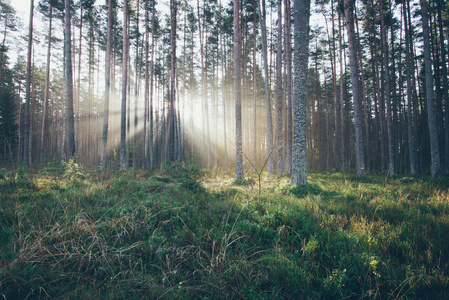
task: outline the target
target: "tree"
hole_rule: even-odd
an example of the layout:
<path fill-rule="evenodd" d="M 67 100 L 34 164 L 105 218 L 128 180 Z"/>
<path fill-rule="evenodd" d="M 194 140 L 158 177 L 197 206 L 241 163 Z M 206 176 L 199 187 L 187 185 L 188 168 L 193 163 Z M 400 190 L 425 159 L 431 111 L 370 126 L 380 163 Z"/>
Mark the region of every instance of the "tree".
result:
<path fill-rule="evenodd" d="M 391 106 L 391 96 L 390 79 L 389 72 L 388 51 L 388 47 L 386 35 L 386 29 L 384 12 L 383 5 L 383 0 L 379 0 L 380 6 L 381 30 L 381 38 L 383 63 L 384 67 L 385 88 L 387 119 L 388 143 L 389 172 L 391 176 L 395 174 L 394 154 L 393 141 L 393 126 Z"/>
<path fill-rule="evenodd" d="M 236 178 L 238 179 L 243 178 L 243 168 L 242 145 L 242 127 L 241 104 L 241 55 L 240 50 L 241 46 L 240 27 L 240 14 L 239 1 L 234 1 L 234 68 L 235 102 L 235 111 L 236 133 Z"/>
<path fill-rule="evenodd" d="M 17 19 L 15 13 L 16 13 L 13 7 L 1 0 L 0 5 L 0 19 L 4 19 L 4 32 L 2 45 L 0 49 L 1 53 L 0 62 L 0 86 L 1 88 L 2 80 L 2 76 L 3 70 L 5 66 L 5 54 L 7 50 L 6 43 L 7 36 L 8 30 L 16 31 L 17 21 Z"/>
<path fill-rule="evenodd" d="M 75 136 L 74 121 L 73 98 L 73 88 L 72 65 L 72 57 L 71 30 L 71 23 L 70 0 L 65 0 L 65 43 L 66 83 L 66 103 L 67 125 L 67 135 L 68 157 L 70 158 L 75 155 Z"/>
<path fill-rule="evenodd" d="M 15 99 L 15 95 L 11 87 L 7 86 L 8 87 L 3 87 L 0 91 L 0 147 L 4 162 L 8 161 L 8 157 L 10 157 L 12 163 L 14 159 L 14 154 L 16 147 L 17 141 L 18 125 L 16 121 L 17 119 L 17 104 Z"/>
<path fill-rule="evenodd" d="M 268 69 L 269 71 L 267 48 L 267 40 L 266 17 L 266 9 L 265 0 L 258 0 L 259 4 L 260 24 L 261 28 L 262 42 L 262 55 L 264 76 L 265 90 L 266 111 L 267 117 L 267 148 L 269 157 L 268 160 L 268 171 L 271 177 L 274 173 L 273 142 L 273 136 L 271 106 L 271 92 L 269 80 Z"/>
<path fill-rule="evenodd" d="M 168 123 L 168 139 L 166 152 L 167 156 L 167 161 L 168 165 L 172 165 L 175 161 L 177 157 L 177 144 L 176 137 L 177 131 L 176 112 L 175 108 L 176 102 L 176 40 L 177 8 L 177 4 L 176 0 L 170 0 L 170 24 L 171 26 L 170 31 L 171 51 L 170 55 L 171 59 L 170 82 L 170 94 Z"/>
<path fill-rule="evenodd" d="M 285 84 L 286 112 L 287 123 L 286 128 L 287 137 L 285 142 L 286 146 L 285 168 L 286 172 L 291 173 L 292 166 L 292 141 L 293 131 L 292 124 L 293 126 L 292 117 L 292 63 L 291 26 L 291 6 L 290 0 L 284 0 L 284 15 L 285 23 L 284 21 L 285 51 L 285 56 L 286 80 Z"/>
<path fill-rule="evenodd" d="M 106 165 L 106 156 L 107 144 L 109 121 L 109 109 L 110 87 L 110 81 L 111 68 L 110 64 L 111 58 L 112 31 L 112 0 L 108 0 L 108 6 L 107 37 L 105 65 L 105 99 L 104 104 L 103 127 L 102 135 L 101 156 L 101 160 L 100 165 L 101 169 L 104 169 Z"/>
<path fill-rule="evenodd" d="M 307 184 L 307 86 L 308 64 L 309 38 L 310 0 L 294 0 L 294 44 L 295 48 L 294 63 L 294 82 L 293 115 L 293 125 L 292 174 L 291 184 Z"/>
<path fill-rule="evenodd" d="M 350 61 L 351 77 L 352 91 L 354 110 L 355 135 L 356 143 L 356 168 L 358 176 L 365 176 L 363 141 L 363 137 L 361 119 L 361 115 L 359 93 L 358 65 L 357 58 L 354 25 L 354 18 L 353 14 L 354 4 L 353 0 L 344 0 L 344 5 L 348 38 Z"/>
<path fill-rule="evenodd" d="M 277 140 L 278 138 L 277 147 L 277 175 L 280 179 L 283 175 L 283 135 L 282 112 L 282 63 L 282 0 L 278 0 L 278 33 L 277 50 L 276 63 L 277 67 L 276 74 L 277 74 L 276 78 L 277 97 L 276 101 L 277 105 L 276 109 L 277 111 Z"/>
<path fill-rule="evenodd" d="M 26 74 L 26 81 L 25 85 L 26 91 L 25 99 L 26 97 L 24 116 L 24 140 L 23 161 L 26 165 L 31 163 L 30 151 L 31 147 L 30 142 L 30 113 L 31 93 L 31 75 L 32 56 L 33 24 L 34 4 L 34 0 L 30 0 L 30 15 L 29 22 L 28 45 L 27 63 Z"/>
<path fill-rule="evenodd" d="M 124 170 L 128 168 L 127 149 L 126 120 L 126 111 L 127 91 L 128 71 L 129 49 L 129 30 L 128 21 L 129 17 L 128 6 L 128 0 L 124 0 L 123 19 L 123 47 L 122 70 L 122 85 L 121 106 L 121 110 L 120 151 L 120 169 Z"/>
<path fill-rule="evenodd" d="M 425 81 L 427 104 L 428 126 L 430 140 L 431 152 L 431 169 L 432 177 L 436 178 L 441 176 L 441 170 L 439 149 L 437 125 L 435 106 L 434 100 L 433 82 L 431 64 L 430 35 L 428 21 L 428 9 L 426 0 L 420 0 L 422 16 L 423 37 L 424 43 L 424 52 L 425 74 Z"/>

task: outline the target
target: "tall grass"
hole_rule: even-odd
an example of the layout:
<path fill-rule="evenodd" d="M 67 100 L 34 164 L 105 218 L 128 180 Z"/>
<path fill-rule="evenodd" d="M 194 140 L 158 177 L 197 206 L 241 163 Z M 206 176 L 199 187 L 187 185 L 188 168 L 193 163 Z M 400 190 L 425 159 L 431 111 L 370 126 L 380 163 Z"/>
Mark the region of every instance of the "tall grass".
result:
<path fill-rule="evenodd" d="M 352 175 L 328 174 L 311 174 L 307 186 L 291 187 L 286 180 L 276 180 L 264 177 L 262 190 L 252 186 L 256 181 L 250 178 L 243 184 L 234 182 L 225 173 L 212 178 L 193 165 L 187 164 L 150 173 L 132 170 L 128 172 L 86 170 L 72 162 L 66 166 L 54 162 L 34 175 L 22 171 L 0 171 L 0 294 L 7 299 L 43 298 L 60 299 L 180 299 L 193 298 L 216 299 L 315 299 L 354 298 L 383 299 L 418 298 L 441 299 L 449 297 L 449 178 L 433 180 L 429 178 L 375 175 L 360 179 Z"/>

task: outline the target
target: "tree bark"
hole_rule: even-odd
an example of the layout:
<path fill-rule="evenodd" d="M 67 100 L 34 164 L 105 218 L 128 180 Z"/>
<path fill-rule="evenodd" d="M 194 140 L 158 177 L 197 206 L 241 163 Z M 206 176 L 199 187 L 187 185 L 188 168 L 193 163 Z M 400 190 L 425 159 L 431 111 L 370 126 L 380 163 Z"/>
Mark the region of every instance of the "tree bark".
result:
<path fill-rule="evenodd" d="M 350 59 L 351 79 L 353 95 L 354 115 L 355 128 L 356 148 L 356 164 L 357 176 L 365 176 L 364 156 L 363 145 L 363 137 L 361 121 L 360 103 L 359 96 L 358 67 L 357 59 L 356 54 L 356 48 L 354 27 L 353 6 L 353 0 L 345 0 L 344 4 L 346 20 L 346 25 L 348 37 Z"/>
<path fill-rule="evenodd" d="M 294 3 L 294 43 L 295 47 L 294 66 L 294 90 L 293 113 L 293 127 L 294 125 L 293 136 L 292 165 L 292 184 L 307 184 L 307 113 L 307 86 L 308 64 L 309 38 L 310 0 L 295 0 Z"/>
<path fill-rule="evenodd" d="M 168 129 L 167 156 L 167 161 L 168 165 L 172 165 L 175 161 L 176 157 L 175 148 L 176 139 L 175 136 L 177 131 L 176 116 L 175 108 L 176 98 L 176 37 L 177 9 L 176 0 L 170 0 L 170 11 L 171 29 L 170 33 L 171 47 L 171 61 L 170 84 L 170 100 L 169 104 Z"/>
<path fill-rule="evenodd" d="M 40 140 L 40 161 L 42 162 L 43 158 L 45 137 L 48 126 L 48 120 L 47 122 L 48 114 L 48 103 L 50 83 L 50 66 L 52 34 L 52 30 L 53 8 L 50 2 L 49 7 L 50 10 L 49 15 L 49 30 L 48 35 L 47 56 L 46 73 L 45 77 L 44 98 L 44 105 L 42 113 L 41 139 Z"/>
<path fill-rule="evenodd" d="M 234 66 L 235 104 L 235 112 L 236 134 L 236 178 L 238 179 L 243 178 L 243 168 L 242 145 L 242 129 L 241 106 L 241 56 L 240 49 L 241 45 L 240 28 L 240 14 L 239 1 L 234 1 Z"/>
<path fill-rule="evenodd" d="M 277 175 L 280 179 L 283 175 L 283 133 L 282 112 L 283 114 L 282 105 L 283 98 L 282 95 L 282 0 L 278 0 L 278 27 L 277 56 L 276 60 L 277 68 L 277 78 L 276 82 L 277 92 L 276 106 L 277 114 L 277 168 Z"/>
<path fill-rule="evenodd" d="M 34 4 L 34 0 L 30 0 L 30 15 L 29 22 L 28 45 L 27 63 L 26 72 L 26 81 L 25 86 L 26 92 L 25 99 L 26 97 L 24 116 L 24 143 L 23 158 L 23 162 L 27 165 L 31 163 L 29 159 L 29 152 L 31 147 L 30 142 L 30 114 L 31 92 L 31 81 L 32 73 L 31 75 L 32 56 L 33 24 Z"/>
<path fill-rule="evenodd" d="M 110 79 L 111 69 L 110 65 L 111 51 L 111 47 L 112 39 L 111 41 L 112 31 L 112 0 L 108 0 L 108 12 L 107 33 L 107 37 L 105 65 L 105 100 L 104 104 L 103 127 L 102 135 L 101 158 L 100 166 L 103 170 L 106 165 L 106 161 L 107 153 L 106 155 L 107 147 L 108 130 L 109 122 L 109 109 L 110 87 Z"/>
<path fill-rule="evenodd" d="M 74 121 L 73 98 L 73 85 L 72 70 L 71 37 L 71 25 L 70 0 L 65 0 L 65 45 L 66 57 L 65 55 L 66 63 L 66 89 L 67 97 L 66 101 L 67 131 L 67 135 L 68 157 L 71 158 L 75 155 L 75 134 Z"/>
<path fill-rule="evenodd" d="M 426 82 L 426 95 L 427 101 L 428 123 L 431 151 L 431 173 L 433 178 L 437 178 L 441 176 L 441 170 L 439 149 L 437 125 L 436 122 L 435 99 L 434 100 L 433 82 L 431 64 L 430 39 L 428 20 L 428 9 L 426 0 L 420 0 L 422 15 L 422 21 L 424 45 L 425 78 Z"/>
<path fill-rule="evenodd" d="M 290 0 L 284 0 L 284 17 L 285 21 L 284 26 L 285 30 L 284 34 L 285 38 L 286 77 L 286 82 L 285 84 L 286 88 L 285 93 L 286 101 L 287 133 L 286 144 L 285 171 L 291 174 L 292 170 L 292 138 L 293 134 L 292 109 L 292 64 L 291 25 L 291 9 Z M 308 41 L 303 43 L 308 45 Z"/>
<path fill-rule="evenodd" d="M 127 151 L 126 113 L 127 90 L 128 72 L 129 47 L 129 43 L 128 12 L 128 0 L 124 0 L 123 19 L 123 48 L 122 71 L 122 91 L 121 100 L 121 123 L 120 146 L 120 169 L 124 170 L 128 168 Z"/>
<path fill-rule="evenodd" d="M 261 27 L 262 51 L 263 68 L 264 73 L 265 93 L 266 108 L 267 120 L 267 138 L 268 162 L 268 171 L 271 177 L 274 175 L 274 164 L 273 141 L 273 129 L 272 120 L 271 93 L 271 89 L 268 72 L 269 67 L 268 63 L 267 46 L 267 40 L 266 17 L 266 9 L 265 0 L 258 0 L 259 4 L 260 23 Z"/>
<path fill-rule="evenodd" d="M 394 155 L 393 134 L 393 127 L 391 105 L 391 92 L 389 71 L 388 52 L 388 44 L 387 44 L 385 20 L 383 6 L 383 0 L 379 0 L 380 6 L 381 29 L 382 51 L 384 69 L 385 83 L 385 95 L 387 118 L 388 151 L 389 165 L 389 171 L 390 175 L 394 175 L 395 173 Z"/>

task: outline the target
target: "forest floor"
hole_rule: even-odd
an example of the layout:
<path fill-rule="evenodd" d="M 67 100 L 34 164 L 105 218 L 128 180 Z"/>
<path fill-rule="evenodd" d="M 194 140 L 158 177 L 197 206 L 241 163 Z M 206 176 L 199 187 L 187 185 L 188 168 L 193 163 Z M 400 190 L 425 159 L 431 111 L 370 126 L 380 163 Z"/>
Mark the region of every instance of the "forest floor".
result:
<path fill-rule="evenodd" d="M 0 299 L 190 299 L 327 299 L 344 298 L 393 299 L 408 298 L 449 299 L 449 178 L 435 179 L 424 177 L 373 175 L 359 178 L 352 174 L 308 174 L 309 185 L 293 187 L 289 183 L 291 178 L 273 179 L 262 173 L 260 190 L 257 176 L 251 174 L 236 183 L 231 174 L 207 172 L 192 165 L 179 165 L 176 170 L 167 168 L 153 172 L 86 169 L 73 162 L 66 164 L 54 162 L 38 169 L 0 170 Z"/>

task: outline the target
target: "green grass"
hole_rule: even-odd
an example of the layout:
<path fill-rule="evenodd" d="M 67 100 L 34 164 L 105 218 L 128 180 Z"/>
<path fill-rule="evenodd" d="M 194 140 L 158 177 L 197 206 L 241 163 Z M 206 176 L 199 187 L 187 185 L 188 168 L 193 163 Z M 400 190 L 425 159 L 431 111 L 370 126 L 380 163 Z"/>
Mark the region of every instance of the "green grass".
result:
<path fill-rule="evenodd" d="M 274 180 L 263 174 L 263 187 L 259 194 L 257 178 L 249 177 L 239 183 L 227 174 L 210 175 L 191 165 L 178 165 L 175 170 L 168 168 L 155 172 L 132 171 L 127 172 L 87 170 L 72 162 L 66 165 L 53 162 L 32 176 L 30 170 L 0 171 L 0 294 L 7 299 L 43 298 L 60 299 L 182 299 L 191 298 L 214 299 L 333 299 L 337 298 L 404 299 L 424 298 L 439 299 L 449 298 L 449 178 L 436 180 L 422 177 L 371 175 L 360 179 L 353 175 L 329 174 L 310 174 L 308 186 L 290 187 L 288 179 Z"/>

